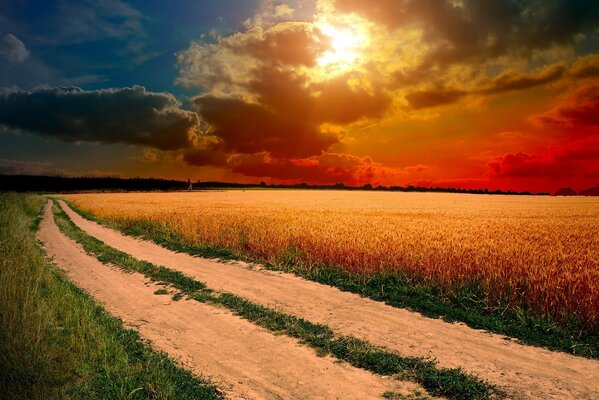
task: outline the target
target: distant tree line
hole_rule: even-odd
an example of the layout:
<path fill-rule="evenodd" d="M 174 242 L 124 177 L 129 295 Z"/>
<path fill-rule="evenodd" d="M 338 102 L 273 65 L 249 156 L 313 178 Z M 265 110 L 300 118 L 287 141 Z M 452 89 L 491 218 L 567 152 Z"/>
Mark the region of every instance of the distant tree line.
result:
<path fill-rule="evenodd" d="M 49 192 L 108 191 L 174 191 L 185 190 L 189 187 L 187 180 L 172 180 L 152 178 L 85 177 L 68 177 L 24 175 L 0 175 L 0 190 L 7 191 L 34 192 Z M 519 195 L 551 195 L 547 192 L 532 193 L 528 191 L 523 192 L 482 189 L 466 189 L 447 187 L 401 186 L 374 186 L 370 184 L 359 186 L 352 186 L 339 183 L 328 185 L 311 185 L 304 182 L 293 184 L 241 183 L 211 181 L 193 182 L 194 189 L 222 189 L 233 188 L 242 189 L 263 188 L 288 189 L 339 190 L 385 191 L 396 192 L 428 192 L 453 193 Z M 599 184 L 594 187 L 578 192 L 571 188 L 560 188 L 554 193 L 558 196 L 574 195 L 589 196 L 599 196 Z"/>
<path fill-rule="evenodd" d="M 584 196 L 599 196 L 599 184 L 596 185 L 596 186 L 577 192 L 573 189 L 569 187 L 567 187 L 559 188 L 555 193 L 556 196 L 577 196 L 575 195 Z"/>
<path fill-rule="evenodd" d="M 331 185 L 311 185 L 304 182 L 293 184 L 266 184 L 264 181 L 259 184 L 246 184 L 219 182 L 201 182 L 195 186 L 205 188 L 259 188 L 292 189 L 336 190 L 342 190 L 381 191 L 404 192 L 431 192 L 454 193 L 485 194 L 524 195 L 551 195 L 547 192 L 533 193 L 527 191 L 523 192 L 482 189 L 466 189 L 446 187 L 431 187 L 415 186 L 411 185 L 407 186 L 374 186 L 371 184 L 367 184 L 360 186 L 350 186 L 343 183 L 338 183 Z"/>
<path fill-rule="evenodd" d="M 171 180 L 148 178 L 127 178 L 127 179 L 112 177 L 69 177 L 47 176 L 21 175 L 0 175 L 0 190 L 7 191 L 30 192 L 50 192 L 101 191 L 162 191 L 185 190 L 188 186 L 186 181 Z"/>

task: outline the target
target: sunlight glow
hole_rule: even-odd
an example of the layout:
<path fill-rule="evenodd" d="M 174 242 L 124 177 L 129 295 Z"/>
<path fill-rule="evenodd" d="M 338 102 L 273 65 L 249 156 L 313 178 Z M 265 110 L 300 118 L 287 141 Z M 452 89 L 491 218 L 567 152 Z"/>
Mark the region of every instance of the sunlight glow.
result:
<path fill-rule="evenodd" d="M 336 26 L 328 23 L 324 23 L 319 26 L 320 31 L 329 39 L 329 49 L 325 51 L 318 60 L 318 65 L 322 68 L 329 74 L 335 75 L 350 70 L 358 63 L 363 51 L 368 44 L 367 35 L 361 29 L 353 29 L 349 27 Z"/>

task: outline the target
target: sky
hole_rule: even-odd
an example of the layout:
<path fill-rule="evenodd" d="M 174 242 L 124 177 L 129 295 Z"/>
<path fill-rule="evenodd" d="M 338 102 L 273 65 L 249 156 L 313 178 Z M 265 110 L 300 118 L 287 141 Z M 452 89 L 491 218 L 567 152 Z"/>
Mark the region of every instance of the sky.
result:
<path fill-rule="evenodd" d="M 178 0 L 110 0 L 50 1 L 6 0 L 0 3 L 0 173 L 173 178 L 212 181 L 373 185 L 408 185 L 552 192 L 565 185 L 581 191 L 599 183 L 599 2 L 592 0 Z"/>

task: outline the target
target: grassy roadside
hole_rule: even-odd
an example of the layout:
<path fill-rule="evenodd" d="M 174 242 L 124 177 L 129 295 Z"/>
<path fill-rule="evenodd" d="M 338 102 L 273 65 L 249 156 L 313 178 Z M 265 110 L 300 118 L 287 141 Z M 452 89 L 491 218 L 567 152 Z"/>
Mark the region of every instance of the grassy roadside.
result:
<path fill-rule="evenodd" d="M 0 193 L 0 397 L 15 399 L 220 399 L 216 390 L 175 365 L 166 355 L 154 352 L 142 342 L 136 332 L 124 328 L 121 321 L 109 315 L 86 294 L 73 285 L 47 261 L 35 238 L 40 212 L 45 200 L 40 196 L 8 193 Z"/>
<path fill-rule="evenodd" d="M 273 332 L 280 333 L 296 338 L 313 348 L 321 355 L 331 355 L 355 366 L 382 375 L 398 375 L 419 383 L 432 394 L 454 399 L 486 399 L 498 394 L 492 387 L 479 379 L 459 369 L 438 368 L 433 361 L 409 357 L 404 357 L 362 340 L 347 336 L 335 335 L 331 329 L 326 326 L 318 324 L 258 305 L 231 293 L 211 291 L 205 284 L 173 270 L 136 259 L 103 243 L 88 235 L 75 225 L 59 207 L 55 206 L 55 219 L 60 228 L 66 235 L 80 243 L 86 250 L 103 262 L 115 265 L 126 271 L 133 271 L 141 273 L 153 280 L 165 283 L 192 299 L 224 307 L 244 318 Z"/>
<path fill-rule="evenodd" d="M 396 273 L 382 273 L 369 275 L 350 273 L 338 267 L 328 265 L 308 266 L 302 264 L 294 249 L 289 249 L 274 262 L 268 260 L 256 259 L 224 249 L 206 245 L 200 247 L 192 245 L 182 237 L 157 224 L 145 221 L 124 224 L 99 218 L 78 208 L 69 202 L 70 206 L 84 217 L 119 230 L 125 234 L 142 237 L 172 250 L 209 258 L 218 258 L 224 260 L 240 260 L 259 263 L 272 270 L 290 272 L 309 280 L 325 284 L 397 307 L 411 309 L 429 317 L 442 318 L 448 321 L 461 321 L 471 327 L 505 335 L 527 344 L 564 352 L 588 358 L 599 359 L 599 336 L 581 327 L 576 320 L 565 322 L 531 312 L 524 304 L 519 307 L 509 307 L 504 304 L 490 303 L 482 290 L 475 285 L 466 285 L 455 294 L 448 294 L 438 288 L 422 285 Z"/>

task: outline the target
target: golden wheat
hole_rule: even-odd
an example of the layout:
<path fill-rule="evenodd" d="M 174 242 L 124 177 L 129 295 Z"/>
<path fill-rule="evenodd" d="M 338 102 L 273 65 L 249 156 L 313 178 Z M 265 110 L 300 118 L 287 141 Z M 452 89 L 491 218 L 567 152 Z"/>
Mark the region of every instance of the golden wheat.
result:
<path fill-rule="evenodd" d="M 308 265 L 325 263 L 362 273 L 399 271 L 424 283 L 434 283 L 450 289 L 464 283 L 475 283 L 488 292 L 491 298 L 515 303 L 524 302 L 539 312 L 561 317 L 576 316 L 595 330 L 599 323 L 599 199 L 469 195 L 461 194 L 272 190 L 153 194 L 81 194 L 65 196 L 76 205 L 98 216 L 123 224 L 150 221 L 178 234 L 192 245 L 208 244 L 227 248 L 261 259 L 275 261 L 292 250 L 297 260 Z"/>

